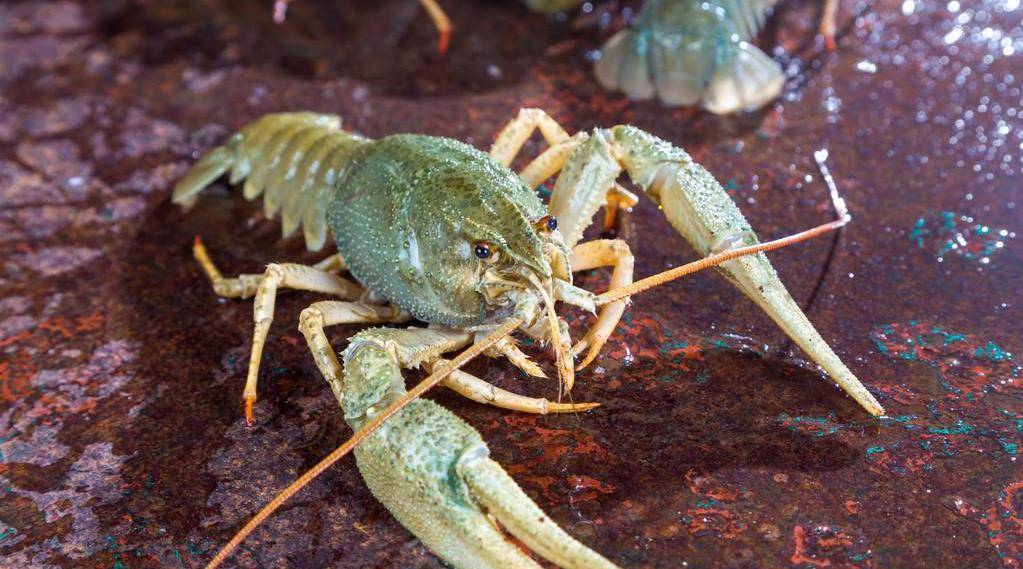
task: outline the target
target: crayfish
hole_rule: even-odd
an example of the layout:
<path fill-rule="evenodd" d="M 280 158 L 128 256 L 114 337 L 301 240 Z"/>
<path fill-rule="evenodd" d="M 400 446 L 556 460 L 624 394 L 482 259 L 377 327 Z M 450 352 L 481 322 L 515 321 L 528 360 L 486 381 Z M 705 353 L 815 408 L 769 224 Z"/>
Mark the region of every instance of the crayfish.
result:
<path fill-rule="evenodd" d="M 244 181 L 243 193 L 249 200 L 261 195 L 267 217 L 280 213 L 285 237 L 302 228 L 308 249 L 320 250 L 331 235 L 338 251 L 314 266 L 289 263 L 270 264 L 263 273 L 224 278 L 197 239 L 193 253 L 220 296 L 254 298 L 254 334 L 244 398 L 247 417 L 251 422 L 261 355 L 273 316 L 276 294 L 285 288 L 311 291 L 337 298 L 313 303 L 301 313 L 299 325 L 318 368 L 333 391 L 355 435 L 266 506 L 209 564 L 217 567 L 255 526 L 311 479 L 353 448 L 361 474 L 372 492 L 399 521 L 445 561 L 459 568 L 538 566 L 532 558 L 505 535 L 507 531 L 540 556 L 562 567 L 614 567 L 612 563 L 566 533 L 527 496 L 490 454 L 479 433 L 449 411 L 420 395 L 438 382 L 474 401 L 528 413 L 582 412 L 597 405 L 527 397 L 496 387 L 458 368 L 475 356 L 503 357 L 529 375 L 544 377 L 544 371 L 516 346 L 514 331 L 552 347 L 562 394 L 572 390 L 575 372 L 593 361 L 621 319 L 630 296 L 701 269 L 715 267 L 759 306 L 846 392 L 872 415 L 883 415 L 883 408 L 830 349 L 785 289 L 764 253 L 839 228 L 850 220 L 843 200 L 832 191 L 838 219 L 781 239 L 761 243 L 738 208 L 714 177 L 682 150 L 635 127 L 623 125 L 570 135 L 541 110 L 524 109 L 502 131 L 487 154 L 459 140 L 403 133 L 373 140 L 342 130 L 339 117 L 309 112 L 266 115 L 205 154 L 174 188 L 173 201 L 187 205 L 205 187 L 227 173 L 230 184 Z M 637 197 L 617 183 L 623 169 L 633 184 L 659 205 L 671 223 L 704 258 L 634 282 L 633 257 L 625 240 L 608 239 L 579 242 L 600 207 L 612 213 L 636 204 Z M 396 324 L 416 320 L 426 327 L 372 327 L 353 336 L 339 360 L 323 329 L 340 324 Z M 568 326 L 555 309 L 558 302 L 598 314 L 592 328 L 573 346 Z M 610 290 L 598 296 L 573 285 L 573 272 L 610 266 Z M 550 146 L 517 174 L 508 166 L 537 129 Z M 402 369 L 424 368 L 430 375 L 407 392 Z M 548 204 L 541 200 L 535 189 L 556 176 Z M 464 350 L 449 360 L 444 354 Z"/>

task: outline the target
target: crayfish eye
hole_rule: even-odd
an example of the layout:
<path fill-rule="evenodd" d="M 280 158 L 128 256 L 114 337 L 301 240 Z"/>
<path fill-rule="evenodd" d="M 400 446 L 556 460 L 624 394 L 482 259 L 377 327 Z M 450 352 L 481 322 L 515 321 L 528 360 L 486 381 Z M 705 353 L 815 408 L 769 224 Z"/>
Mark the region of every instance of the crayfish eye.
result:
<path fill-rule="evenodd" d="M 547 215 L 539 220 L 536 225 L 542 230 L 553 231 L 558 228 L 558 222 L 556 217 L 551 215 Z"/>
<path fill-rule="evenodd" d="M 477 257 L 484 260 L 491 258 L 493 252 L 490 244 L 485 242 L 478 242 L 475 246 L 474 252 Z"/>

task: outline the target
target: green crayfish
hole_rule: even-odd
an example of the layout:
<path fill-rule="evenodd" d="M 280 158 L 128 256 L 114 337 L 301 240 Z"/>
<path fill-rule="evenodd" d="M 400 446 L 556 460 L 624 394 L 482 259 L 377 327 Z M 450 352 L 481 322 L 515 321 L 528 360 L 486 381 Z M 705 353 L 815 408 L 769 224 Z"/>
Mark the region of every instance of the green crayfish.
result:
<path fill-rule="evenodd" d="M 781 283 L 764 252 L 842 227 L 849 219 L 842 199 L 832 193 L 839 219 L 782 239 L 761 243 L 735 204 L 711 174 L 681 150 L 633 126 L 618 126 L 570 135 L 543 111 L 526 108 L 500 132 L 489 154 L 449 138 L 403 134 L 372 140 L 341 130 L 339 117 L 312 113 L 270 114 L 233 135 L 223 145 L 208 151 L 174 188 L 173 201 L 187 205 L 205 187 L 226 173 L 231 184 L 244 181 L 243 192 L 249 200 L 261 195 L 268 217 L 280 213 L 285 237 L 302 228 L 308 249 L 319 250 L 331 235 L 339 251 L 314 266 L 286 263 L 270 264 L 262 274 L 222 277 L 198 239 L 193 252 L 220 296 L 255 297 L 252 355 L 244 395 L 247 416 L 251 422 L 261 355 L 273 315 L 276 293 L 283 288 L 313 291 L 337 298 L 314 303 L 302 312 L 299 327 L 355 435 L 260 512 L 209 564 L 216 567 L 258 523 L 313 477 L 353 448 L 367 486 L 398 520 L 446 562 L 461 568 L 538 567 L 531 556 L 505 536 L 507 531 L 540 556 L 562 567 L 614 567 L 610 561 L 573 538 L 552 521 L 489 455 L 480 434 L 449 411 L 419 396 L 438 382 L 475 401 L 522 412 L 549 413 L 590 410 L 597 405 L 527 397 L 498 388 L 458 368 L 478 354 L 505 358 L 529 375 L 544 376 L 543 370 L 516 346 L 511 334 L 516 331 L 553 347 L 562 393 L 572 389 L 575 371 L 591 363 L 615 328 L 631 295 L 713 265 L 766 312 L 844 390 L 871 414 L 882 415 L 884 410 L 819 335 Z M 659 204 L 671 223 L 705 258 L 634 283 L 632 254 L 623 240 L 579 241 L 601 206 L 611 214 L 634 204 L 637 198 L 616 183 L 623 169 L 636 187 Z M 353 336 L 340 361 L 323 328 L 344 323 L 403 323 L 413 319 L 427 327 L 372 327 Z M 555 310 L 558 302 L 598 313 L 592 328 L 573 346 L 568 326 Z M 610 291 L 598 296 L 573 285 L 573 271 L 611 267 Z M 537 128 L 550 146 L 517 175 L 508 166 Z M 431 373 L 407 392 L 401 370 L 421 367 Z M 549 204 L 542 203 L 534 189 L 556 176 Z M 444 354 L 465 349 L 449 361 Z"/>

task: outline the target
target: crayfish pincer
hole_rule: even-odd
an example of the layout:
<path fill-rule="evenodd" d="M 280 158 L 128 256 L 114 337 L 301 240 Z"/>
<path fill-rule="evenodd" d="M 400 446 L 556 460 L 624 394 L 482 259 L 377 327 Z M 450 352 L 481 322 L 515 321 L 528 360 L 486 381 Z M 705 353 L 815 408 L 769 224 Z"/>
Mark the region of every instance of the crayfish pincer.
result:
<path fill-rule="evenodd" d="M 529 375 L 544 377 L 544 371 L 515 345 L 514 331 L 552 347 L 562 394 L 572 388 L 575 371 L 591 363 L 616 327 L 630 296 L 704 268 L 715 267 L 756 303 L 857 402 L 873 415 L 883 414 L 881 406 L 831 350 L 786 291 L 764 253 L 835 229 L 850 221 L 841 198 L 832 193 L 839 218 L 802 232 L 762 243 L 717 180 L 679 148 L 629 125 L 570 135 L 543 111 L 526 108 L 502 130 L 488 154 L 449 138 L 404 134 L 372 140 L 341 130 L 339 117 L 310 113 L 274 114 L 250 124 L 204 155 L 175 187 L 173 201 L 188 204 L 206 186 L 226 173 L 250 200 L 260 195 L 268 217 L 280 213 L 285 237 L 302 227 L 308 249 L 319 250 L 331 234 L 339 251 L 315 265 L 270 264 L 262 275 L 221 276 L 198 239 L 193 252 L 220 296 L 255 297 L 252 353 L 244 395 L 247 416 L 251 421 L 261 355 L 280 288 L 313 291 L 337 298 L 313 303 L 301 313 L 299 325 L 316 363 L 336 397 L 354 436 L 262 509 L 209 564 L 218 566 L 258 523 L 321 471 L 354 448 L 359 470 L 375 496 L 436 554 L 455 567 L 537 567 L 531 556 L 509 540 L 506 531 L 548 561 L 564 567 L 614 567 L 612 563 L 560 529 L 491 458 L 479 433 L 446 409 L 419 396 L 438 382 L 477 402 L 534 414 L 591 410 L 597 404 L 554 401 L 511 393 L 458 369 L 478 354 L 505 358 Z M 632 206 L 637 198 L 616 183 L 623 169 L 634 184 L 659 204 L 673 226 L 705 257 L 700 260 L 633 282 L 633 256 L 624 240 L 579 241 L 601 206 L 612 212 Z M 416 319 L 427 327 L 373 327 L 355 335 L 339 359 L 323 328 L 344 323 L 401 323 Z M 568 326 L 554 308 L 558 302 L 598 313 L 592 328 L 573 346 Z M 610 266 L 610 290 L 598 296 L 573 285 L 572 272 Z M 550 146 L 517 175 L 508 166 L 536 129 Z M 402 369 L 425 368 L 429 377 L 407 392 Z M 548 205 L 542 202 L 534 189 L 557 176 Z M 448 361 L 444 354 L 463 350 Z"/>

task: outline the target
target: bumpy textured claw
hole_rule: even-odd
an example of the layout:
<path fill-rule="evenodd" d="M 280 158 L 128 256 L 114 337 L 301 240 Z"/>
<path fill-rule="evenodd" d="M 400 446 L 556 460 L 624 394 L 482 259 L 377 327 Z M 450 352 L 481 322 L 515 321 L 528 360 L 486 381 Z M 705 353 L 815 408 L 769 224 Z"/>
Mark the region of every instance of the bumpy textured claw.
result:
<path fill-rule="evenodd" d="M 502 527 L 539 555 L 563 568 L 611 568 L 616 566 L 562 531 L 520 488 L 498 464 L 488 457 L 488 450 L 479 433 L 455 415 L 429 400 L 419 399 L 387 421 L 355 450 L 359 470 L 374 495 L 397 519 L 435 553 L 456 568 L 479 568 L 540 567 L 532 558 L 504 534 Z M 357 429 L 405 391 L 396 352 L 400 350 L 362 334 L 356 337 L 344 354 L 345 382 L 342 398 L 346 421 Z"/>
<path fill-rule="evenodd" d="M 726 245 L 752 245 L 759 242 L 748 222 L 724 189 L 708 171 L 694 162 L 688 154 L 665 141 L 632 126 L 617 126 L 610 129 L 595 131 L 569 158 L 554 189 L 550 204 L 551 210 L 559 218 L 559 228 L 571 248 L 605 200 L 606 193 L 624 168 L 632 181 L 659 205 L 672 225 L 704 257 Z M 836 383 L 870 413 L 881 416 L 884 410 L 822 338 L 788 293 L 765 255 L 761 254 L 726 261 L 718 269 L 738 288 L 761 307 Z M 576 349 L 579 354 L 587 346 L 581 342 Z"/>
<path fill-rule="evenodd" d="M 702 255 L 709 255 L 719 244 L 740 240 L 744 246 L 759 242 L 749 223 L 712 174 L 697 164 L 683 150 L 632 126 L 617 126 L 606 132 L 613 151 L 635 183 L 643 187 L 648 195 L 659 204 L 670 222 Z M 870 413 L 879 416 L 884 414 L 883 408 L 830 348 L 794 301 L 765 255 L 761 254 L 735 259 L 722 264 L 719 269 L 732 283 L 757 304 L 845 391 Z"/>
<path fill-rule="evenodd" d="M 781 68 L 763 52 L 748 42 L 762 26 L 777 0 L 649 0 L 644 6 L 634 28 L 623 30 L 605 43 L 602 57 L 595 66 L 595 76 L 605 88 L 622 91 L 632 99 L 643 100 L 656 98 L 666 105 L 694 105 L 702 102 L 709 111 L 720 114 L 759 108 L 778 96 L 784 81 Z"/>

